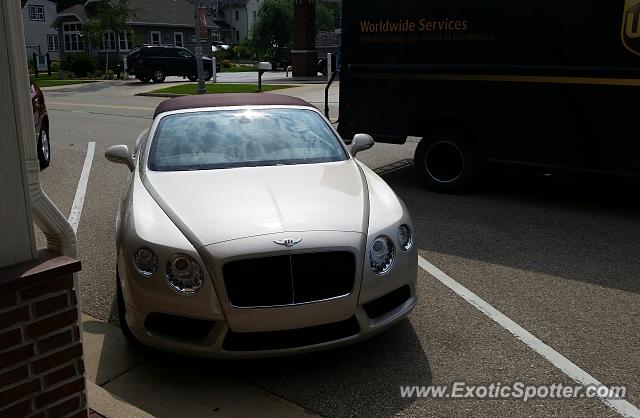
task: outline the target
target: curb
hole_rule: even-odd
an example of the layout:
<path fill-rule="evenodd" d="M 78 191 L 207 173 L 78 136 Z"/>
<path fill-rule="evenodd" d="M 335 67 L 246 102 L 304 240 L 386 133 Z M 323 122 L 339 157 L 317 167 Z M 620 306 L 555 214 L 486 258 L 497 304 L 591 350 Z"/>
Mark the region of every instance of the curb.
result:
<path fill-rule="evenodd" d="M 188 96 L 188 94 L 184 94 L 166 93 L 162 93 L 144 92 L 140 92 L 142 93 L 137 93 L 133 95 L 136 96 L 157 97 L 165 97 L 169 98 L 180 97 Z"/>

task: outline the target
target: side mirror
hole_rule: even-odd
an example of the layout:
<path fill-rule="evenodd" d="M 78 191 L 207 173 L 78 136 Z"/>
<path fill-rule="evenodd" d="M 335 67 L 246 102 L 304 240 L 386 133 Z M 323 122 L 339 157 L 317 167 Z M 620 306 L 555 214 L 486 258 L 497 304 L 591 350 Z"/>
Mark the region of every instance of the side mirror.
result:
<path fill-rule="evenodd" d="M 109 148 L 105 153 L 106 159 L 112 162 L 120 164 L 126 164 L 130 171 L 133 171 L 135 167 L 135 162 L 127 146 L 128 145 L 116 145 Z"/>
<path fill-rule="evenodd" d="M 374 144 L 374 140 L 370 135 L 366 134 L 356 134 L 353 139 L 351 145 L 350 151 L 352 156 L 355 157 L 358 152 L 366 150 L 371 148 Z"/>

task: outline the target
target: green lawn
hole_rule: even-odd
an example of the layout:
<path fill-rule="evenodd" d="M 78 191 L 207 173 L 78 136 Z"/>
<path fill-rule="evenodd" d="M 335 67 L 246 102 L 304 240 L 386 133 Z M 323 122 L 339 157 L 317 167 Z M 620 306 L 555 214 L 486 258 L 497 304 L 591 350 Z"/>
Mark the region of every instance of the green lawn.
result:
<path fill-rule="evenodd" d="M 207 93 L 211 94 L 220 93 L 254 93 L 258 92 L 257 88 L 257 84 L 238 84 L 216 83 L 208 83 L 206 86 Z M 171 94 L 194 95 L 197 94 L 197 83 L 190 83 L 188 84 L 182 84 L 152 91 L 149 93 L 158 94 L 162 94 L 166 93 Z M 294 87 L 296 86 L 280 85 L 262 85 L 262 92 Z"/>
<path fill-rule="evenodd" d="M 93 82 L 95 80 L 87 79 L 66 79 L 68 72 L 63 72 L 63 79 L 59 79 L 59 72 L 52 72 L 52 76 L 48 76 L 45 72 L 36 77 L 30 74 L 30 79 L 39 87 L 46 87 L 85 83 Z"/>
<path fill-rule="evenodd" d="M 95 80 L 69 80 L 47 79 L 42 79 L 38 78 L 38 79 L 33 78 L 34 83 L 40 88 L 47 87 L 67 85 L 76 84 L 91 83 Z"/>
<path fill-rule="evenodd" d="M 45 80 L 59 80 L 60 76 L 58 71 L 54 71 L 51 76 L 47 75 L 46 71 L 44 72 L 40 72 L 38 77 L 36 78 L 34 74 L 32 73 L 29 75 L 31 79 L 36 81 Z M 63 71 L 62 74 L 63 79 L 66 79 L 67 75 L 71 72 L 65 71 Z"/>

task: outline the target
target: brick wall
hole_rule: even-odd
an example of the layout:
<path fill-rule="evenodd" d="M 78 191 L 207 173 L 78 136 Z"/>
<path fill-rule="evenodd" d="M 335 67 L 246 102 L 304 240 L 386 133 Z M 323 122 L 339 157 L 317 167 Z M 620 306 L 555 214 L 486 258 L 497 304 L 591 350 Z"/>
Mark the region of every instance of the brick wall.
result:
<path fill-rule="evenodd" d="M 36 260 L 0 269 L 0 418 L 21 417 L 87 417 L 87 411 L 82 348 L 76 297 L 74 286 L 73 273 L 80 270 L 80 262 L 67 257 L 61 257 L 49 251 L 42 251 Z"/>

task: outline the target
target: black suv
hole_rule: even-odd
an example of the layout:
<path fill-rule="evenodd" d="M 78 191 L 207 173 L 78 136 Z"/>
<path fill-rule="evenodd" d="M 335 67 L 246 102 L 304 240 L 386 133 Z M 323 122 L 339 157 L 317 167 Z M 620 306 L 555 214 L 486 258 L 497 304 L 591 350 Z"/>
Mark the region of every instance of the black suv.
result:
<path fill-rule="evenodd" d="M 187 49 L 182 47 L 166 46 L 152 46 L 139 46 L 130 51 L 127 58 L 128 66 L 127 72 L 146 84 L 151 80 L 157 83 L 163 82 L 167 76 L 185 76 L 191 81 L 197 81 L 197 61 L 195 55 Z M 203 56 L 204 76 L 205 80 L 210 80 L 212 77 L 212 60 Z M 220 63 L 217 61 L 217 71 L 220 72 Z"/>

